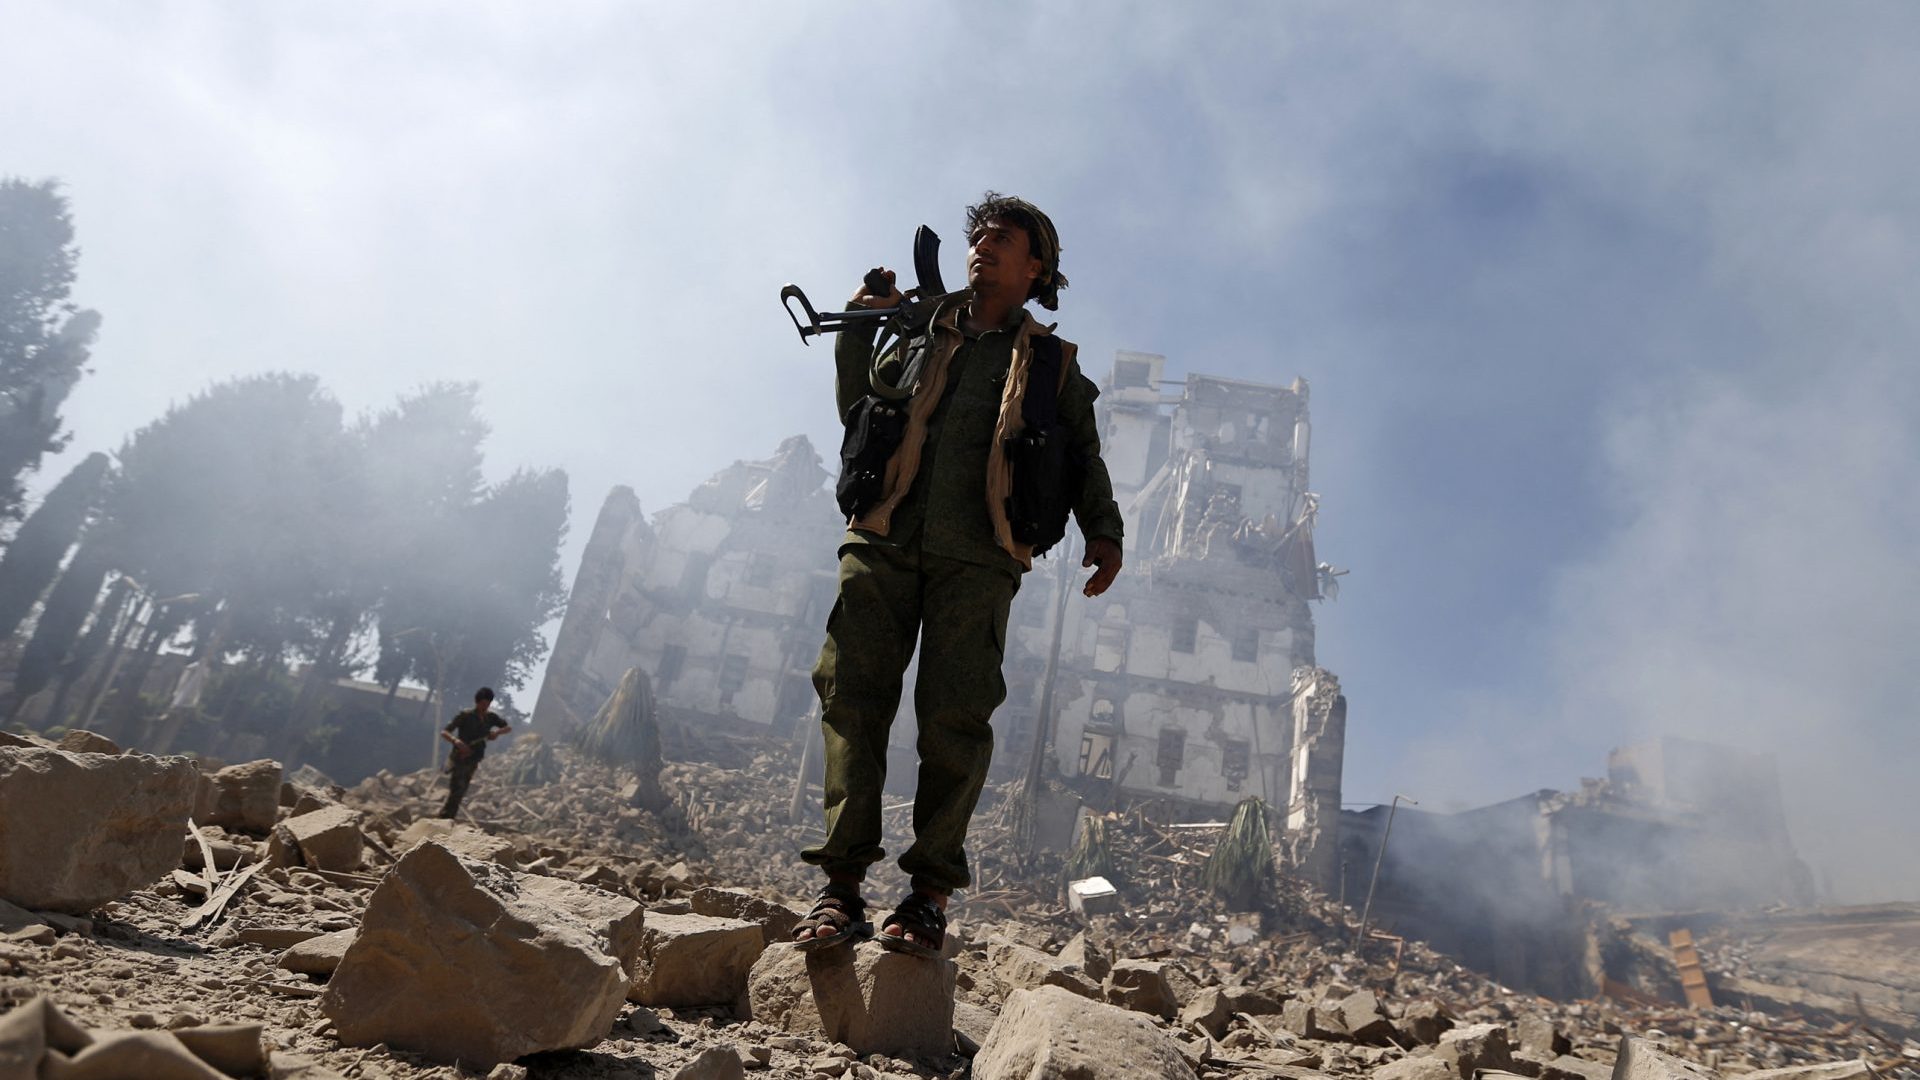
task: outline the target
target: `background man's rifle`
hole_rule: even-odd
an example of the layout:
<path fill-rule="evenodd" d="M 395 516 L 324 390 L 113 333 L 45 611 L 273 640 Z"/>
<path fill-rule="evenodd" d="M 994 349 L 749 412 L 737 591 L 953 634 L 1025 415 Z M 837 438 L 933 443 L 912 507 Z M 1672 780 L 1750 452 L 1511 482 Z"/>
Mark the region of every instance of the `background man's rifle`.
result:
<path fill-rule="evenodd" d="M 866 308 L 818 313 L 798 286 L 789 283 L 781 289 L 780 297 L 804 344 L 811 336 L 879 325 L 881 332 L 874 351 L 875 360 L 924 331 L 939 300 L 947 295 L 938 264 L 939 236 L 924 224 L 914 233 L 913 256 L 917 285 L 903 294 L 902 303 L 890 308 Z M 869 295 L 884 296 L 892 290 L 881 268 L 869 271 L 863 280 Z M 806 318 L 793 307 L 796 299 Z"/>

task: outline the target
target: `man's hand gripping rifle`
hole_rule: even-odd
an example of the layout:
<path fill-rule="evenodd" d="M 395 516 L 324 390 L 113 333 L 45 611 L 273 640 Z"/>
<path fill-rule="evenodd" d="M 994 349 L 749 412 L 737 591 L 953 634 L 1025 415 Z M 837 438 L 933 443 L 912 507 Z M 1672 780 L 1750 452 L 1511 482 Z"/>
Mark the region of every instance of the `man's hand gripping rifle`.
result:
<path fill-rule="evenodd" d="M 862 308 L 822 313 L 816 311 L 800 288 L 792 284 L 784 285 L 779 296 L 805 344 L 811 336 L 879 325 L 881 332 L 873 354 L 876 360 L 924 331 L 939 300 L 947 294 L 938 265 L 939 236 L 923 224 L 915 233 L 912 252 L 918 286 L 902 294 L 896 293 L 890 272 L 878 267 L 868 272 L 864 279 L 864 294 L 880 299 L 899 297 L 891 306 Z M 796 299 L 806 319 L 793 307 Z"/>

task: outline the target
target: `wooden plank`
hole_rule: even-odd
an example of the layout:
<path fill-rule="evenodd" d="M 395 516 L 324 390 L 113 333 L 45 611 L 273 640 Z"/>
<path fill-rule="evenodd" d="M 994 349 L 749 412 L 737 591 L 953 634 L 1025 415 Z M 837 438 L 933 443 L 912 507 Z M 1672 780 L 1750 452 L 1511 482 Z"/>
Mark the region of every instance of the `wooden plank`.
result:
<path fill-rule="evenodd" d="M 221 878 L 221 874 L 217 867 L 210 843 L 190 816 L 187 825 L 190 835 L 197 843 L 203 858 L 202 878 L 206 881 L 209 890 L 217 888 Z"/>
<path fill-rule="evenodd" d="M 247 865 L 244 869 L 237 867 L 204 903 L 188 914 L 179 924 L 181 930 L 191 930 L 218 917 L 232 898 L 265 864 L 264 860 Z"/>

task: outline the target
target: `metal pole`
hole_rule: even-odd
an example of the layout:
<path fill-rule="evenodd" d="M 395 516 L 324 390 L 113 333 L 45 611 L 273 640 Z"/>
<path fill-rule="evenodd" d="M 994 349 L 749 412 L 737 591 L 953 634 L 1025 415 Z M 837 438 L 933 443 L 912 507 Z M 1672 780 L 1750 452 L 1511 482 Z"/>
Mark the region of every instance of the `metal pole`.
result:
<path fill-rule="evenodd" d="M 1372 873 L 1356 937 L 1357 944 L 1364 942 L 1372 904 L 1398 804 L 1403 799 L 1411 805 L 1419 805 L 1414 799 L 1397 793 L 1393 798 L 1374 867 Z"/>

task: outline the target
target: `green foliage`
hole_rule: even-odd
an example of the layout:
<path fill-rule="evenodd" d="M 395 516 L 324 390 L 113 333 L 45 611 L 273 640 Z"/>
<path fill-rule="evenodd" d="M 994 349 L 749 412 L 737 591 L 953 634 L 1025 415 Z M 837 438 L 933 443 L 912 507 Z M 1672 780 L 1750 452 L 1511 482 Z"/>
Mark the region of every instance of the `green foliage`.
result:
<path fill-rule="evenodd" d="M 1064 865 L 1067 881 L 1076 881 L 1098 876 L 1117 884 L 1119 880 L 1115 861 L 1107 833 L 1107 821 L 1105 817 L 1092 813 L 1082 813 L 1073 846 Z"/>
<path fill-rule="evenodd" d="M 0 558 L 0 638 L 12 635 L 56 576 L 62 561 L 76 542 L 100 491 L 110 465 L 107 455 L 95 452 L 73 468 L 26 519 Z"/>
<path fill-rule="evenodd" d="M 100 321 L 96 312 L 79 310 L 68 299 L 77 271 L 78 250 L 66 199 L 53 180 L 36 182 L 0 178 L 0 521 L 18 517 L 23 497 L 23 477 L 38 466 L 42 456 L 65 447 L 58 410 L 83 373 Z"/>
<path fill-rule="evenodd" d="M 646 767 L 657 773 L 663 764 L 656 712 L 656 702 L 648 675 L 637 666 L 626 672 L 618 686 L 578 736 L 581 751 L 591 758 L 620 766 Z"/>
<path fill-rule="evenodd" d="M 1251 910 L 1271 894 L 1275 865 L 1266 804 L 1257 797 L 1249 797 L 1238 804 L 1225 832 L 1203 867 L 1202 883 L 1234 910 Z"/>

